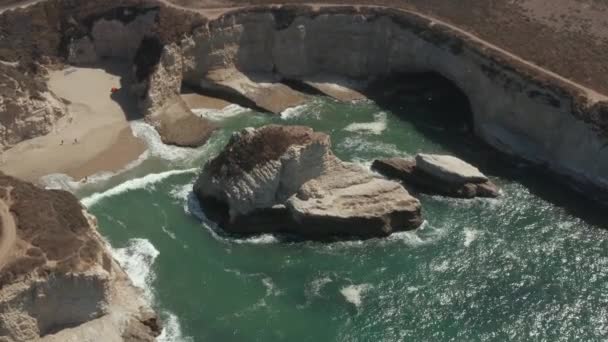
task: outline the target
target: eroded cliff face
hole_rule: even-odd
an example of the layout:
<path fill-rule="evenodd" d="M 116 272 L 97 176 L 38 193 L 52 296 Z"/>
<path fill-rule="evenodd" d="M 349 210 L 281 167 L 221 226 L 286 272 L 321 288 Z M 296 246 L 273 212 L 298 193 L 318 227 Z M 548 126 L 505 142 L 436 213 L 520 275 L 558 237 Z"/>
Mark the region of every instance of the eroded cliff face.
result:
<path fill-rule="evenodd" d="M 203 88 L 222 89 L 239 93 L 259 104 L 269 94 L 249 85 L 252 79 L 271 84 L 285 79 L 310 80 L 350 79 L 366 82 L 397 72 L 437 72 L 452 81 L 467 95 L 473 112 L 475 131 L 483 139 L 498 149 L 544 165 L 556 172 L 604 189 L 608 188 L 608 104 L 603 96 L 576 86 L 553 75 L 544 73 L 504 53 L 483 47 L 480 43 L 458 31 L 414 14 L 377 8 L 322 8 L 317 11 L 304 7 L 278 9 L 262 8 L 238 11 L 230 13 L 199 28 L 181 40 L 182 80 L 185 84 Z M 170 83 L 174 88 L 175 78 Z"/>
<path fill-rule="evenodd" d="M 18 142 L 51 132 L 57 120 L 66 115 L 67 113 L 65 104 L 51 92 L 47 90 L 42 80 L 19 67 L 19 63 L 4 63 L 0 62 L 0 151 Z"/>
<path fill-rule="evenodd" d="M 239 94 L 255 106 L 275 112 L 305 100 L 300 93 L 280 82 L 285 79 L 298 80 L 311 84 L 349 80 L 362 84 L 398 72 L 437 72 L 450 80 L 467 95 L 473 112 L 475 131 L 483 139 L 498 149 L 547 166 L 554 171 L 595 187 L 608 189 L 608 104 L 605 97 L 527 63 L 458 29 L 414 13 L 373 7 L 285 6 L 247 8 L 227 13 L 214 20 L 208 20 L 200 13 L 175 8 L 150 0 L 124 0 L 112 2 L 49 0 L 10 16 L 5 13 L 0 16 L 0 23 L 9 39 L 0 44 L 0 59 L 12 63 L 20 57 L 13 51 L 26 51 L 24 61 L 40 63 L 50 57 L 75 63 L 93 63 L 104 56 L 134 60 L 133 93 L 141 99 L 142 111 L 146 114 L 154 114 L 175 103 L 181 84 Z M 45 31 L 33 44 L 23 44 L 23 34 Z M 48 131 L 49 123 L 30 131 L 35 135 Z M 16 20 L 23 20 L 21 32 L 12 28 Z M 189 116 L 174 110 L 170 115 Z M 37 118 L 34 122 L 46 122 L 50 120 Z M 160 128 L 159 120 L 150 120 Z M 202 123 L 203 132 L 210 130 Z"/>
<path fill-rule="evenodd" d="M 25 8 L 6 11 L 0 14 L 0 150 L 4 150 L 21 141 L 50 133 L 61 117 L 67 116 L 67 110 L 59 98 L 48 90 L 45 77 L 46 69 L 66 63 L 85 66 L 95 66 L 103 59 L 110 58 L 130 62 L 134 61 L 145 37 L 153 37 L 163 44 L 169 43 L 203 22 L 197 15 L 177 10 L 149 0 L 83 1 L 48 0 L 39 2 Z M 156 55 L 152 64 L 156 65 L 159 59 Z"/>
<path fill-rule="evenodd" d="M 342 161 L 333 154 L 329 135 L 304 126 L 267 125 L 256 129 L 248 128 L 233 134 L 227 145 L 217 157 L 206 163 L 194 186 L 194 191 L 206 214 L 228 232 L 239 234 L 251 234 L 284 232 L 310 239 L 322 239 L 339 236 L 366 238 L 387 236 L 397 231 L 417 229 L 422 223 L 421 206 L 419 201 L 398 183 L 375 176 L 360 166 Z"/>
<path fill-rule="evenodd" d="M 138 289 L 133 286 L 127 276 L 110 255 L 102 239 L 97 232 L 95 219 L 86 213 L 73 195 L 63 191 L 47 191 L 0 173 L 0 233 L 2 240 L 0 247 L 0 341 L 7 341 L 73 341 L 98 340 L 98 336 L 104 336 L 104 341 L 118 341 L 129 340 L 126 336 L 136 336 L 142 341 L 152 341 L 159 332 L 154 312 L 147 305 Z"/>

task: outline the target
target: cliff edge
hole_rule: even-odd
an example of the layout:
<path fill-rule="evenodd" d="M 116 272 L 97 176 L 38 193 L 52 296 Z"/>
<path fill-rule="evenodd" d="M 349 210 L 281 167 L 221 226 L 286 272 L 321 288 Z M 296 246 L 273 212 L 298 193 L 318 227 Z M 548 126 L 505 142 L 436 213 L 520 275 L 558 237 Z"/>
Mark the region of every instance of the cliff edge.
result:
<path fill-rule="evenodd" d="M 148 306 L 139 290 L 133 286 L 125 273 L 112 258 L 96 228 L 96 220 L 84 210 L 77 199 L 66 191 L 44 190 L 30 184 L 0 173 L 0 341 L 74 341 L 97 340 L 102 336 L 104 341 L 153 341 L 160 331 L 156 315 Z"/>

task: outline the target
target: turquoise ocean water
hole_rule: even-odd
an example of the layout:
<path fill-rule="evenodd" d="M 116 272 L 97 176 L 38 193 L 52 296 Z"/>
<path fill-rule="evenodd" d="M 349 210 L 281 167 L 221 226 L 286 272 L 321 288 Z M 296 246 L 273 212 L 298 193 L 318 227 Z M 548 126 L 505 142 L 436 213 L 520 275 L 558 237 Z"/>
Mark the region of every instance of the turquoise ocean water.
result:
<path fill-rule="evenodd" d="M 571 341 L 596 341 L 608 339 L 608 224 L 600 210 L 536 170 L 521 163 L 501 164 L 491 151 L 479 151 L 478 142 L 459 130 L 447 128 L 427 120 L 438 111 L 450 112 L 449 106 L 438 108 L 424 102 L 400 104 L 383 108 L 371 102 L 343 104 L 317 97 L 309 103 L 274 117 L 233 106 L 221 111 L 198 111 L 202 115 L 215 119 L 222 127 L 205 146 L 194 150 L 163 146 L 150 126 L 135 122 L 134 130 L 148 141 L 150 149 L 137 166 L 116 176 L 101 176 L 97 182 L 73 189 L 96 217 L 102 234 L 112 246 L 114 254 L 164 318 L 166 327 L 160 341 Z M 335 152 L 340 158 L 369 166 L 373 158 L 412 155 L 418 152 L 454 153 L 477 164 L 502 188 L 503 196 L 498 199 L 459 200 L 421 194 L 425 223 L 418 231 L 398 233 L 386 239 L 324 243 L 287 240 L 280 236 L 229 237 L 205 224 L 191 189 L 199 168 L 222 148 L 233 130 L 272 123 L 307 125 L 331 135 Z"/>

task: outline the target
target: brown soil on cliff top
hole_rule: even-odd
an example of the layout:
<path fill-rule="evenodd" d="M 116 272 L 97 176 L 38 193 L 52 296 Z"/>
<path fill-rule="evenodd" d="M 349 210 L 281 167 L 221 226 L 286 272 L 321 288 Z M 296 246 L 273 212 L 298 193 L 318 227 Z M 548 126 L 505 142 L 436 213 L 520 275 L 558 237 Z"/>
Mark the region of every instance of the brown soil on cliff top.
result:
<path fill-rule="evenodd" d="M 93 232 L 78 200 L 71 194 L 65 191 L 49 190 L 44 190 L 33 185 L 5 175 L 0 172 L 0 215 L 3 222 L 2 229 L 8 229 L 15 228 L 16 235 L 11 244 L 6 246 L 2 246 L 0 265 L 0 288 L 17 280 L 21 277 L 35 271 L 40 273 L 73 271 L 85 269 L 92 264 L 97 263 L 103 249 Z M 1 238 L 5 239 L 7 236 L 4 231 Z"/>
<path fill-rule="evenodd" d="M 264 164 L 272 160 L 277 160 L 281 156 L 293 145 L 306 145 L 316 141 L 324 140 L 325 134 L 314 132 L 311 128 L 303 126 L 291 126 L 269 125 L 257 129 L 252 135 L 251 133 L 244 135 L 242 131 L 237 138 L 233 137 L 228 144 L 217 157 L 209 162 L 208 167 L 208 171 L 212 174 L 224 173 L 229 176 L 233 176 L 253 170 L 256 166 Z"/>
<path fill-rule="evenodd" d="M 608 19 L 608 2 L 597 0 L 490 0 L 339 0 L 325 1 L 315 0 L 316 4 L 355 4 L 384 6 L 412 10 L 431 16 L 459 27 L 485 40 L 536 64 L 604 94 L 608 94 Z M 226 1 L 206 0 L 167 0 L 179 6 L 197 8 L 210 8 L 270 4 L 302 4 L 307 3 L 299 0 L 230 0 Z"/>

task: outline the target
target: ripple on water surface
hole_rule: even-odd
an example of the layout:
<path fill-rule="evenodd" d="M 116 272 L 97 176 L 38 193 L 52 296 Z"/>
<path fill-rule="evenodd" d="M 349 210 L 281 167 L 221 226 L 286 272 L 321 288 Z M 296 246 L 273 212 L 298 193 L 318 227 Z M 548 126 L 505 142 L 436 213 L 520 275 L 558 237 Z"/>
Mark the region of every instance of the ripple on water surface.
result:
<path fill-rule="evenodd" d="M 369 103 L 340 105 L 330 101 L 320 100 L 311 107 L 298 108 L 280 118 L 240 115 L 224 118 L 224 128 L 210 142 L 211 147 L 202 158 L 167 163 L 165 168 L 148 175 L 146 171 L 108 189 L 99 189 L 82 200 L 98 218 L 101 230 L 115 248 L 115 254 L 136 282 L 148 290 L 157 306 L 166 318 L 165 341 L 178 341 L 189 335 L 192 341 L 396 341 L 413 340 L 436 341 L 500 341 L 504 340 L 587 341 L 605 340 L 608 334 L 608 238 L 606 231 L 539 196 L 534 187 L 522 185 L 518 176 L 492 177 L 503 188 L 503 196 L 495 200 L 457 200 L 434 196 L 421 196 L 425 223 L 418 231 L 397 233 L 385 239 L 327 243 L 299 242 L 272 235 L 238 238 L 227 236 L 207 222 L 191 190 L 198 166 L 219 150 L 233 129 L 273 122 L 305 124 L 331 134 L 336 152 L 342 159 L 367 163 L 377 156 L 412 155 L 419 151 L 452 151 L 419 131 L 415 125 Z M 380 125 L 377 113 L 386 112 L 386 126 Z"/>

